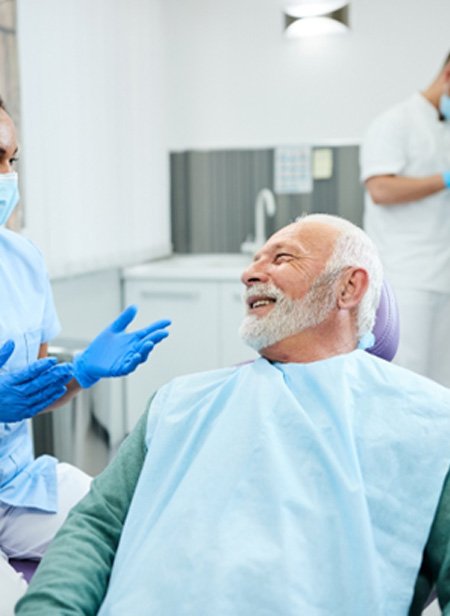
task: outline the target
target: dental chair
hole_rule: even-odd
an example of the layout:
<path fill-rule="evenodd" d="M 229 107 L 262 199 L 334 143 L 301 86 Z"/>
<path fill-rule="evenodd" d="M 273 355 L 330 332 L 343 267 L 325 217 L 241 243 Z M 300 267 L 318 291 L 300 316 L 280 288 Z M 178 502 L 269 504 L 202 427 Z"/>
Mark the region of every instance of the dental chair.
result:
<path fill-rule="evenodd" d="M 373 330 L 375 341 L 374 345 L 366 350 L 370 353 L 388 361 L 392 360 L 397 350 L 399 341 L 399 320 L 397 304 L 392 290 L 389 284 L 385 281 L 383 285 L 379 305 L 377 311 L 375 323 Z M 24 577 L 29 583 L 39 563 L 40 562 L 24 559 L 10 559 L 9 562 L 14 568 L 18 572 L 23 574 Z"/>
<path fill-rule="evenodd" d="M 10 559 L 9 563 L 19 574 L 20 572 L 28 583 L 31 579 L 39 563 L 39 561 L 27 559 Z"/>
<path fill-rule="evenodd" d="M 377 310 L 374 326 L 372 332 L 375 338 L 375 344 L 366 350 L 370 353 L 388 361 L 393 359 L 397 351 L 399 343 L 399 316 L 397 303 L 392 289 L 385 279 L 383 284 L 380 299 Z"/>

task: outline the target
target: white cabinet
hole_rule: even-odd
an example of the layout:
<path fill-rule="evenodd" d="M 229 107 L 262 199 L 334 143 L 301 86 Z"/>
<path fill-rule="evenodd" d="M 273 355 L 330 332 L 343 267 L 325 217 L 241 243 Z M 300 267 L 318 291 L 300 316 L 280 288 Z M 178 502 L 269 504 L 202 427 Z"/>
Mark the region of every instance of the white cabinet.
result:
<path fill-rule="evenodd" d="M 219 289 L 218 328 L 218 336 L 219 356 L 220 366 L 224 367 L 252 359 L 256 354 L 246 345 L 241 340 L 238 333 L 239 327 L 245 314 L 243 296 L 243 285 L 240 283 L 221 281 L 218 285 Z"/>
<path fill-rule="evenodd" d="M 141 327 L 154 320 L 167 317 L 172 320 L 169 337 L 152 352 L 148 361 L 125 380 L 127 429 L 131 430 L 143 412 L 150 397 L 158 388 L 175 376 L 232 365 L 256 357 L 256 353 L 240 341 L 238 331 L 244 312 L 242 296 L 243 287 L 239 281 L 240 267 L 205 269 L 189 268 L 189 257 L 185 257 L 186 263 L 178 268 L 166 267 L 164 262 L 124 269 L 124 304 L 137 304 L 139 311 L 134 326 Z"/>

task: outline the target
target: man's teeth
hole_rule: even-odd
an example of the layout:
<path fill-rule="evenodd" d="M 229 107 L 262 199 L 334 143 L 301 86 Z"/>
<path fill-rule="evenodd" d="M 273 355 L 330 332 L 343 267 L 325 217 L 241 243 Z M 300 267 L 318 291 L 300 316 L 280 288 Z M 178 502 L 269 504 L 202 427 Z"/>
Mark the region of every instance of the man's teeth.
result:
<path fill-rule="evenodd" d="M 251 308 L 256 308 L 270 304 L 273 301 L 269 300 L 258 300 L 253 303 L 252 304 Z"/>

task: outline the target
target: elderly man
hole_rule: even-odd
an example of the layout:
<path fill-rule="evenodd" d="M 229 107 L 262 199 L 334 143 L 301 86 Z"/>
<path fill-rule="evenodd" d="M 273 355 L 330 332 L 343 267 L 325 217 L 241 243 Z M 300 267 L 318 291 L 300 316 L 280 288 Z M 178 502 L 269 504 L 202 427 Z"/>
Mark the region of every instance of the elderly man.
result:
<path fill-rule="evenodd" d="M 90 494 L 75 508 L 44 559 L 26 596 L 19 602 L 16 614 L 58 616 L 65 614 L 211 616 L 279 615 L 284 616 L 393 616 L 419 613 L 434 583 L 442 606 L 450 606 L 449 491 L 444 487 L 450 460 L 450 393 L 441 386 L 362 351 L 373 325 L 383 275 L 376 251 L 365 233 L 344 220 L 324 215 L 311 215 L 273 234 L 241 278 L 246 288 L 247 314 L 240 333 L 262 356 L 251 364 L 177 378 L 156 393 L 146 414 L 107 470 L 93 482 Z"/>

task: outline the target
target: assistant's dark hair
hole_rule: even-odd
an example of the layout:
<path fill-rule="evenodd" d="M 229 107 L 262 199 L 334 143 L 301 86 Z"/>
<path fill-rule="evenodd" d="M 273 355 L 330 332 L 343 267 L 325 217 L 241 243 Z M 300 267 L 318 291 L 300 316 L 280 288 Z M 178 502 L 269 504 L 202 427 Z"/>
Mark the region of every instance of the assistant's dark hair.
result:
<path fill-rule="evenodd" d="M 5 110 L 3 111 L 7 111 L 6 108 L 3 98 L 0 95 L 0 109 Z"/>

